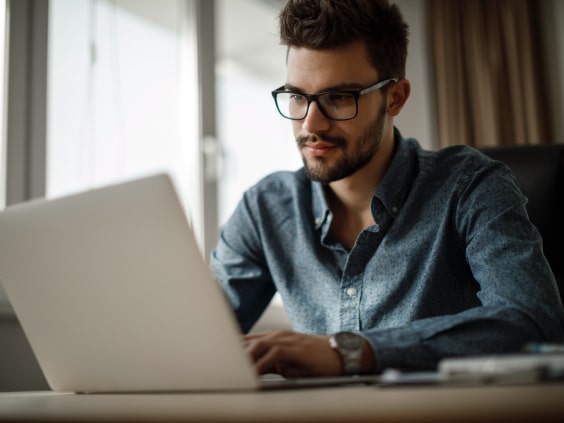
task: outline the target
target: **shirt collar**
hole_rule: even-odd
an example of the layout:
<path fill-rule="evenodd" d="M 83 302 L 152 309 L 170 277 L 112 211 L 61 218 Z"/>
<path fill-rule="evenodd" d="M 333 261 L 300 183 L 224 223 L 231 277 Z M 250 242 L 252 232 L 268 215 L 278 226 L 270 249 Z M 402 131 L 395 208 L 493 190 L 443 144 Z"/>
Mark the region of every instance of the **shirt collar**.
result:
<path fill-rule="evenodd" d="M 414 150 L 411 145 L 411 140 L 407 140 L 403 138 L 398 130 L 394 128 L 395 151 L 383 179 L 374 194 L 374 197 L 380 200 L 390 215 L 394 217 L 398 215 L 404 203 L 411 188 L 416 168 L 415 164 L 416 155 Z"/>
<path fill-rule="evenodd" d="M 327 202 L 325 193 L 324 184 L 318 182 L 312 181 L 313 209 L 313 214 L 315 229 L 319 229 L 325 222 L 325 221 L 330 220 L 331 213 Z"/>

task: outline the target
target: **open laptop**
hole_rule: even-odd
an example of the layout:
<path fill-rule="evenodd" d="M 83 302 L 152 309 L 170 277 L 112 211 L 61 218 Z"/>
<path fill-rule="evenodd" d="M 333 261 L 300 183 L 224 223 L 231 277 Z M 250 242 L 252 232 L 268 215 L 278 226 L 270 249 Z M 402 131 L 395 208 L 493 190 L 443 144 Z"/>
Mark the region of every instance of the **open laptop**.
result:
<path fill-rule="evenodd" d="M 250 359 L 243 350 L 240 331 L 230 307 L 202 257 L 170 177 L 160 174 L 52 200 L 38 200 L 11 207 L 0 213 L 0 279 L 49 384 L 54 391 L 89 392 L 141 392 L 211 390 L 238 390 L 358 382 L 362 379 L 317 379 L 265 384 L 257 377 Z"/>

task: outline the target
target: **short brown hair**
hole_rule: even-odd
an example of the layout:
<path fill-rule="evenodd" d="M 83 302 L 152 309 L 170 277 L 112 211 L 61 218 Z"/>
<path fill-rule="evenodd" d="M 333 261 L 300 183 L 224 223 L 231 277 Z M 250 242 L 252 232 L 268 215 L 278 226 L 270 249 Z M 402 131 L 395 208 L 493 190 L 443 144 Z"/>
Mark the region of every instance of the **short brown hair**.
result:
<path fill-rule="evenodd" d="M 355 41 L 364 40 L 367 46 L 370 62 L 380 74 L 381 78 L 393 77 L 398 78 L 404 78 L 408 41 L 408 27 L 398 6 L 386 0 L 289 0 L 279 15 L 281 44 L 291 47 L 303 47 L 311 49 L 328 49 L 340 47 Z"/>

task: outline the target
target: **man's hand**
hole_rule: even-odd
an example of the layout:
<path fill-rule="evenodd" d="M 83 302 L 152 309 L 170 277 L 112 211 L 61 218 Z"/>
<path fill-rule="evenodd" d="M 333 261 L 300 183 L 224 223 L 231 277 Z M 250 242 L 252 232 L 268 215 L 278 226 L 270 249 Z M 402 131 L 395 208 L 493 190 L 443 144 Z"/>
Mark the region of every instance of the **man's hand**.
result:
<path fill-rule="evenodd" d="M 272 373 L 277 373 L 287 377 L 316 376 L 333 376 L 341 374 L 342 364 L 338 353 L 330 347 L 328 336 L 307 335 L 289 331 L 272 331 L 261 334 L 244 336 L 245 348 L 255 362 L 256 369 L 259 374 Z"/>
<path fill-rule="evenodd" d="M 261 334 L 244 336 L 244 342 L 245 348 L 255 362 L 256 369 L 259 374 L 276 373 L 288 378 L 310 376 L 337 376 L 342 374 L 342 362 L 338 352 L 329 346 L 329 336 L 309 335 L 288 331 L 272 331 Z M 372 350 L 366 341 L 363 353 L 363 370 L 368 373 L 373 367 Z"/>

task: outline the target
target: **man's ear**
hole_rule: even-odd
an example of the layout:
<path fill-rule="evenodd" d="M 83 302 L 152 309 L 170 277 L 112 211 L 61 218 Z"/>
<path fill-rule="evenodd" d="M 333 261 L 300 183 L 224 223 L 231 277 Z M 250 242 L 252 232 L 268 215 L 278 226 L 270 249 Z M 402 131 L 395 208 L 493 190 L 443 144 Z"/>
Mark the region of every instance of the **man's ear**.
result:
<path fill-rule="evenodd" d="M 411 88 L 409 80 L 405 79 L 401 79 L 389 88 L 388 95 L 389 102 L 388 107 L 388 113 L 392 116 L 397 116 L 400 112 L 405 104 L 410 94 Z"/>

